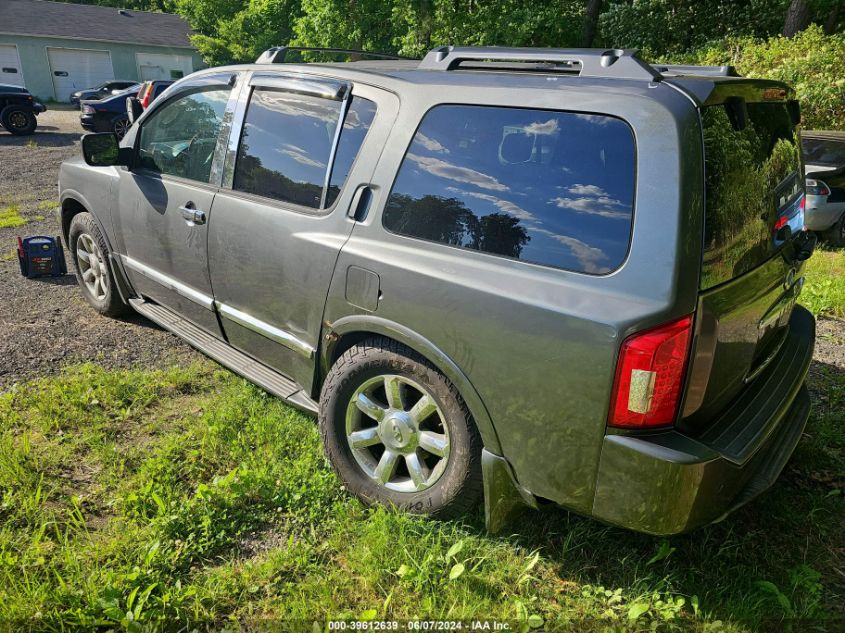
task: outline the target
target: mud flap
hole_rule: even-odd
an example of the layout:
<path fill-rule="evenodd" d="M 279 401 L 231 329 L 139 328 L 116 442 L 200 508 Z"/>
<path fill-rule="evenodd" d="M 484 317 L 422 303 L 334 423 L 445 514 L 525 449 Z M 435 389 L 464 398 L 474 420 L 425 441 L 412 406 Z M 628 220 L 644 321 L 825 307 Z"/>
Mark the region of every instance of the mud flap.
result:
<path fill-rule="evenodd" d="M 497 533 L 506 525 L 520 514 L 526 507 L 536 509 L 538 508 L 537 502 L 531 494 L 516 482 L 510 467 L 505 458 L 482 449 L 482 467 L 484 491 L 485 519 L 487 530 L 492 533 Z"/>

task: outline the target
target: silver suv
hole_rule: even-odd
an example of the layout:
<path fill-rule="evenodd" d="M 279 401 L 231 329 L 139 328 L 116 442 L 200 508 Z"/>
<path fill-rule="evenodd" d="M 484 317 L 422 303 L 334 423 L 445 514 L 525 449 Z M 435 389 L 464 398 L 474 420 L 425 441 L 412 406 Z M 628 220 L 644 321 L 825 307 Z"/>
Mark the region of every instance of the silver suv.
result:
<path fill-rule="evenodd" d="M 611 523 L 654 534 L 677 533 L 716 520 L 770 486 L 789 458 L 808 419 L 809 401 L 804 382 L 814 343 L 814 318 L 795 303 L 802 286 L 801 267 L 815 244 L 803 228 L 804 186 L 796 128 L 799 113 L 790 88 L 777 82 L 739 79 L 729 67 L 652 67 L 630 51 L 463 48 L 445 47 L 418 61 L 383 59 L 345 63 L 285 64 L 288 48 L 270 49 L 253 65 L 208 69 L 176 82 L 137 120 L 120 145 L 112 134 L 85 136 L 82 159 L 62 164 L 60 222 L 86 300 L 101 314 L 118 315 L 131 308 L 172 331 L 217 361 L 299 408 L 317 414 L 328 458 L 348 490 L 361 498 L 443 518 L 462 514 L 484 498 L 488 523 L 496 529 L 519 507 L 555 503 Z"/>

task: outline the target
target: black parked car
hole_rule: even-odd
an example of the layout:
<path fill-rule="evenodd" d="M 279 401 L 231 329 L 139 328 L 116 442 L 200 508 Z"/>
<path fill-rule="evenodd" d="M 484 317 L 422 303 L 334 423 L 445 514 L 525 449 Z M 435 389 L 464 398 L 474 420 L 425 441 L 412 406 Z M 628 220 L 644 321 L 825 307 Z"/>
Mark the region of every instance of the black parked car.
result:
<path fill-rule="evenodd" d="M 80 108 L 82 101 L 99 100 L 109 97 L 117 93 L 127 89 L 137 84 L 137 81 L 125 80 L 110 80 L 92 88 L 77 91 L 71 94 L 70 98 L 70 102 Z"/>
<path fill-rule="evenodd" d="M 82 102 L 80 119 L 82 127 L 86 130 L 92 132 L 114 132 L 121 139 L 131 125 L 126 110 L 126 98 L 136 95 L 140 86 L 136 83 L 133 86 L 106 99 Z"/>
<path fill-rule="evenodd" d="M 26 88 L 19 86 L 4 84 L 0 84 L 0 125 L 12 134 L 17 135 L 29 135 L 35 131 L 37 124 L 36 116 L 48 109 L 44 105 L 36 101 Z"/>

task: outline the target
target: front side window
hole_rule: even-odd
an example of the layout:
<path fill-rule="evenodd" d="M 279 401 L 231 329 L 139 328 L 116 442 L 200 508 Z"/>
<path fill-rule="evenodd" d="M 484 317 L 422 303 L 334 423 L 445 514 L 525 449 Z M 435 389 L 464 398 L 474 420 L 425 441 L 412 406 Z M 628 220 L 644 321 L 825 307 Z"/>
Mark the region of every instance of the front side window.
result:
<path fill-rule="evenodd" d="M 315 209 L 324 208 L 331 205 L 343 182 L 372 120 L 372 115 L 366 105 L 372 103 L 356 97 L 351 104 L 342 130 L 328 195 L 324 202 L 323 195 L 341 110 L 342 102 L 309 95 L 255 88 L 246 115 L 236 163 L 233 186 L 235 190 Z"/>
<path fill-rule="evenodd" d="M 610 116 L 516 108 L 450 105 L 434 107 L 424 118 L 405 157 L 385 209 L 383 226 L 395 233 L 477 251 L 580 272 L 603 275 L 619 267 L 628 251 L 633 211 L 635 151 L 632 132 L 627 124 Z"/>
<path fill-rule="evenodd" d="M 178 97 L 158 109 L 141 127 L 138 145 L 138 158 L 140 167 L 159 173 L 185 178 L 205 183 L 209 182 L 212 162 L 230 92 L 229 87 L 188 93 Z"/>

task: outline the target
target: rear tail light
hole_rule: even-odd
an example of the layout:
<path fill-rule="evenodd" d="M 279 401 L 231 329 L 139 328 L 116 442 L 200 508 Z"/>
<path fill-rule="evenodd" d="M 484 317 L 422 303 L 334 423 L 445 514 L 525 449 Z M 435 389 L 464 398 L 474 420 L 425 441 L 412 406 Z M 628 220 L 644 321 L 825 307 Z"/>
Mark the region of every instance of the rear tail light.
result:
<path fill-rule="evenodd" d="M 90 114 L 94 113 L 95 109 L 91 106 L 86 104 L 82 106 L 82 113 L 86 114 Z"/>
<path fill-rule="evenodd" d="M 611 399 L 608 425 L 616 427 L 641 429 L 665 426 L 673 424 L 677 415 L 688 360 L 693 319 L 691 315 L 634 335 L 622 342 Z"/>
<path fill-rule="evenodd" d="M 146 83 L 143 89 L 143 95 L 141 99 L 141 103 L 144 109 L 147 109 L 150 104 L 151 100 L 151 96 L 153 91 L 153 83 Z"/>
<path fill-rule="evenodd" d="M 830 188 L 822 181 L 814 179 L 806 179 L 806 194 L 811 195 L 826 196 L 830 195 Z"/>

